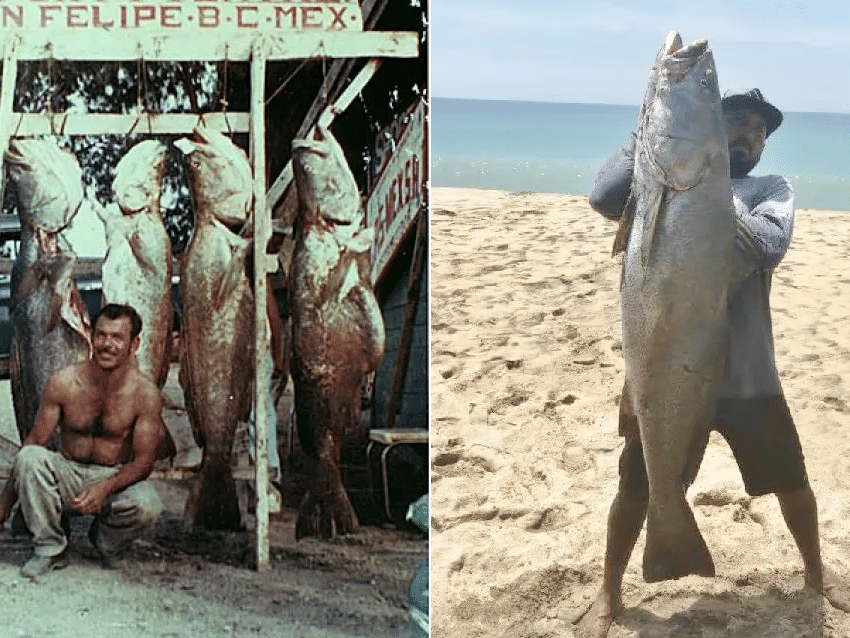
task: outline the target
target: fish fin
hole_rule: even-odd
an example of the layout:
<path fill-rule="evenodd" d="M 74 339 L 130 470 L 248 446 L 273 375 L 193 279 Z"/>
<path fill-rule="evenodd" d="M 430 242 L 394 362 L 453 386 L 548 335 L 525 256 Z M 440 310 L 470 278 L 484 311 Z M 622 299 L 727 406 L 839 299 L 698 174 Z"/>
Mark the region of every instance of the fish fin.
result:
<path fill-rule="evenodd" d="M 227 465 L 223 467 L 203 466 L 189 494 L 184 512 L 184 524 L 188 529 L 193 526 L 219 530 L 241 531 L 243 527 L 235 481 Z"/>
<path fill-rule="evenodd" d="M 40 284 L 41 276 L 36 268 L 31 268 L 26 270 L 23 276 L 17 286 L 10 304 L 10 311 L 13 311 L 37 290 Z"/>
<path fill-rule="evenodd" d="M 231 259 L 227 267 L 221 277 L 218 288 L 213 297 L 213 306 L 215 310 L 220 310 L 224 305 L 226 301 L 233 293 L 237 288 L 245 273 L 246 261 L 250 242 L 246 241 L 231 249 Z"/>
<path fill-rule="evenodd" d="M 685 498 L 684 488 L 678 498 L 661 504 L 650 501 L 648 508 L 646 542 L 643 560 L 643 578 L 648 583 L 676 579 L 692 574 L 708 577 L 715 576 L 715 568 L 711 555 L 699 530 L 692 511 Z"/>
<path fill-rule="evenodd" d="M 153 264 L 145 253 L 141 237 L 138 232 L 134 232 L 128 240 L 131 251 L 136 260 L 142 268 L 152 274 L 156 274 L 158 272 L 158 268 Z"/>
<path fill-rule="evenodd" d="M 648 264 L 654 250 L 654 246 L 656 239 L 656 229 L 660 212 L 665 200 L 667 194 L 668 188 L 666 186 L 655 190 L 646 208 L 647 212 L 643 219 L 643 234 L 641 246 L 641 260 L 644 267 Z"/>
<path fill-rule="evenodd" d="M 611 256 L 615 256 L 626 250 L 634 218 L 635 210 L 635 200 L 634 196 L 630 194 L 619 221 L 619 225 L 615 237 Z"/>
<path fill-rule="evenodd" d="M 61 295 L 54 293 L 51 298 L 50 307 L 47 325 L 47 333 L 51 332 L 62 320 L 62 308 L 64 301 Z"/>
<path fill-rule="evenodd" d="M 61 308 L 62 317 L 66 322 L 85 342 L 88 348 L 89 356 L 91 356 L 93 349 L 91 330 L 91 324 L 87 308 L 84 303 L 80 294 L 76 287 L 72 287 L 70 294 L 66 303 L 64 299 Z"/>

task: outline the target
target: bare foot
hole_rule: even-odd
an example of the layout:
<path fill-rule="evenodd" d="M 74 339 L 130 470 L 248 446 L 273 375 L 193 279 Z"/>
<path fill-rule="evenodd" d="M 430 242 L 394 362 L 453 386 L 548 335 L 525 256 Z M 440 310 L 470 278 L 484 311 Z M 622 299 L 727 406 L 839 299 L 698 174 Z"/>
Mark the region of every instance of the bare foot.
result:
<path fill-rule="evenodd" d="M 850 587 L 833 571 L 827 567 L 823 567 L 822 587 L 817 587 L 814 583 L 810 583 L 808 577 L 806 584 L 822 594 L 830 603 L 834 607 L 845 612 L 850 613 Z"/>
<path fill-rule="evenodd" d="M 614 617 L 623 609 L 622 601 L 618 600 L 612 604 L 609 595 L 601 591 L 597 597 L 583 614 L 578 619 L 576 625 L 576 638 L 606 638 Z"/>

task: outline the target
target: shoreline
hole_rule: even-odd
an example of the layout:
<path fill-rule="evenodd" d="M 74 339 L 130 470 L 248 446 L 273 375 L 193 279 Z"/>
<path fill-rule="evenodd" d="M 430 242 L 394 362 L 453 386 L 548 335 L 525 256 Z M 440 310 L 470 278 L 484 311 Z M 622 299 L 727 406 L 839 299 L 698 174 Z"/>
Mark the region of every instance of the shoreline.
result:
<path fill-rule="evenodd" d="M 550 196 L 560 196 L 570 198 L 580 197 L 587 200 L 588 194 L 572 193 L 521 191 L 506 189 L 475 187 L 435 186 L 431 185 L 432 202 L 438 190 L 442 196 L 447 196 L 452 197 L 462 193 L 468 193 L 470 196 L 477 192 L 496 193 L 507 195 L 530 195 L 547 197 Z M 795 215 L 800 213 L 811 214 L 809 213 L 826 214 L 849 214 L 850 210 L 818 208 L 795 208 Z"/>

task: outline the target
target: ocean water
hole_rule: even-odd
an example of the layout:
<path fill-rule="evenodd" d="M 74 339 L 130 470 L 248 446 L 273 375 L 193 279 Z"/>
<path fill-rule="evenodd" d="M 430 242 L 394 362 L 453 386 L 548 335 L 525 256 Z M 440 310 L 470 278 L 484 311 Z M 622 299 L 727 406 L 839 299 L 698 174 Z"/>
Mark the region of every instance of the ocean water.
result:
<path fill-rule="evenodd" d="M 554 103 L 433 98 L 431 114 L 431 181 L 432 185 L 520 191 L 588 194 L 602 163 L 626 140 L 636 125 L 638 106 Z M 850 114 L 786 112 L 783 124 L 768 140 L 761 161 L 751 174 L 781 174 L 794 185 L 797 207 L 850 211 L 850 168 L 847 161 L 850 144 Z"/>

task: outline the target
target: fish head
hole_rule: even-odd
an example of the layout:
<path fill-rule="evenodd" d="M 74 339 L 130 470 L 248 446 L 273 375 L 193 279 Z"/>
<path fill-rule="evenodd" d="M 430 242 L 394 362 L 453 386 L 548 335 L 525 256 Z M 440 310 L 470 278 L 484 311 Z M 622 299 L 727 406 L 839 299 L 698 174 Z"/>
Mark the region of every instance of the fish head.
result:
<path fill-rule="evenodd" d="M 191 179 L 195 215 L 211 215 L 228 226 L 243 224 L 249 216 L 253 199 L 253 180 L 251 168 L 245 152 L 236 146 L 221 132 L 204 127 L 196 127 L 193 131 L 194 139 L 184 138 L 176 141 L 175 145 L 183 154 Z"/>
<path fill-rule="evenodd" d="M 363 219 L 363 214 L 358 187 L 340 146 L 328 129 L 318 125 L 311 135 L 304 139 L 295 139 L 292 143 L 292 160 L 300 211 L 304 221 L 316 221 L 320 219 L 341 224 L 352 224 L 358 227 Z"/>
<path fill-rule="evenodd" d="M 78 210 L 83 199 L 82 171 L 74 154 L 60 147 L 51 139 L 13 139 L 3 157 L 9 169 L 9 177 L 16 187 L 19 213 L 22 225 L 57 232 L 69 224 Z"/>
<path fill-rule="evenodd" d="M 115 169 L 115 175 L 112 185 L 113 197 L 124 215 L 132 215 L 145 210 L 158 212 L 162 177 L 165 163 L 166 147 L 160 142 L 153 140 L 145 140 L 132 147 L 121 159 Z"/>
<path fill-rule="evenodd" d="M 728 171 L 728 146 L 726 140 L 726 128 L 721 109 L 721 97 L 714 58 L 706 40 L 701 39 L 683 47 L 678 34 L 672 33 L 667 39 L 659 57 L 655 94 L 644 115 L 644 126 L 651 142 L 647 149 L 653 164 L 660 170 L 665 184 L 676 190 L 686 190 L 698 184 L 708 167 L 720 156 L 725 157 Z"/>

